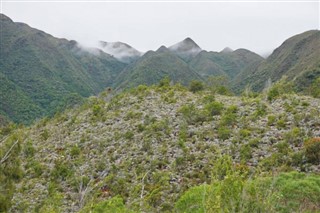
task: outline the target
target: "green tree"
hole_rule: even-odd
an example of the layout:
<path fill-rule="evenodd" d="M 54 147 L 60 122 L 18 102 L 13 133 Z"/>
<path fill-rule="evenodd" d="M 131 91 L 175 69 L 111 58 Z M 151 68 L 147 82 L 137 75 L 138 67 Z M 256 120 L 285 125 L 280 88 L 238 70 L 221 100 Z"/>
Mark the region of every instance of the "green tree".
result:
<path fill-rule="evenodd" d="M 194 93 L 200 91 L 204 90 L 204 84 L 200 81 L 194 80 L 190 82 L 189 86 L 189 90 Z"/>

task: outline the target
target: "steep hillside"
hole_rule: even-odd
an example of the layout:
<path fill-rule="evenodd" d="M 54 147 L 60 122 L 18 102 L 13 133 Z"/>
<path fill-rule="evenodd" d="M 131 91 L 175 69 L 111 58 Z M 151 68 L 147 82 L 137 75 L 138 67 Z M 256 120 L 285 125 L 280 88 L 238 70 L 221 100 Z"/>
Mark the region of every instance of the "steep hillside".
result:
<path fill-rule="evenodd" d="M 190 66 L 198 72 L 201 76 L 206 77 L 214 75 L 216 76 L 221 75 L 225 75 L 232 79 L 239 73 L 244 69 L 245 69 L 252 64 L 256 63 L 260 63 L 264 60 L 262 57 L 250 51 L 243 49 L 237 49 L 239 50 L 232 51 L 212 52 L 202 51 L 197 55 L 189 62 Z"/>
<path fill-rule="evenodd" d="M 284 95 L 272 101 L 266 101 L 264 95 L 254 98 L 213 95 L 209 92 L 192 93 L 179 85 L 173 86 L 164 85 L 150 87 L 142 86 L 111 98 L 112 94 L 98 98 L 92 97 L 81 107 L 69 110 L 51 119 L 45 119 L 28 128 L 14 130 L 8 135 L 8 130 L 0 132 L 1 145 L 19 143 L 20 151 L 20 158 L 22 178 L 14 177 L 17 182 L 13 195 L 11 211 L 16 212 L 76 212 L 83 208 L 88 210 L 101 201 L 123 198 L 127 208 L 133 211 L 152 212 L 173 211 L 174 204 L 187 188 L 204 183 L 210 183 L 214 175 L 213 168 L 220 169 L 216 175 L 220 177 L 228 176 L 219 180 L 232 184 L 229 161 L 241 171 L 237 180 L 247 174 L 251 179 L 260 173 L 264 176 L 269 173 L 295 170 L 307 172 L 320 172 L 318 144 L 316 137 L 320 137 L 320 100 L 302 96 Z M 317 209 L 317 202 L 313 200 L 302 207 Z M 218 160 L 220 155 L 231 156 L 220 165 Z M 298 211 L 301 202 L 297 200 L 298 206 L 291 211 Z M 280 198 L 289 195 L 289 191 L 284 191 Z M 310 138 L 315 142 L 306 143 Z M 5 155 L 0 153 L 0 159 Z M 14 156 L 19 154 L 17 149 Z M 119 207 L 114 204 L 112 208 Z M 186 201 L 185 205 L 191 204 Z M 183 210 L 176 212 L 187 212 Z"/>
<path fill-rule="evenodd" d="M 0 113 L 13 121 L 18 122 L 28 123 L 35 119 L 44 115 L 51 115 L 66 104 L 71 99 L 80 99 L 99 92 L 109 85 L 125 65 L 109 55 L 97 49 L 81 49 L 75 41 L 70 41 L 63 39 L 58 39 L 50 35 L 21 23 L 16 23 L 4 15 L 0 14 L 1 35 L 0 50 L 0 72 L 1 98 Z"/>
<path fill-rule="evenodd" d="M 127 67 L 119 76 L 116 80 L 115 86 L 122 88 L 126 88 L 136 86 L 142 84 L 150 85 L 152 84 L 156 84 L 162 79 L 167 76 L 174 82 L 178 82 L 182 84 L 186 85 L 192 80 L 201 80 L 201 77 L 193 70 L 189 68 L 188 64 L 167 48 L 163 46 L 156 51 L 150 51 L 145 54 L 135 62 Z"/>
<path fill-rule="evenodd" d="M 289 81 L 292 81 L 295 85 L 298 92 L 305 89 L 317 79 L 320 75 L 320 30 L 312 30 L 292 37 L 288 39 L 269 56 L 266 61 L 257 66 L 248 67 L 248 69 L 243 71 L 235 80 L 234 87 L 239 90 L 243 89 L 246 85 L 250 84 L 255 91 L 261 91 L 264 87 L 269 78 L 273 83 L 285 76 L 287 76 Z"/>

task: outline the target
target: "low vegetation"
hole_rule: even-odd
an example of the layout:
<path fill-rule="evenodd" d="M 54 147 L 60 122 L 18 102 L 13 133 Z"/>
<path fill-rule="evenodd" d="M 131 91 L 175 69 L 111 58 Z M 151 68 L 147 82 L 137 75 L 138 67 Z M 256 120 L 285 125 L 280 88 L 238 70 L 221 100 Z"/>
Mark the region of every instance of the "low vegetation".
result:
<path fill-rule="evenodd" d="M 81 106 L 56 114 L 52 119 L 43 119 L 28 128 L 11 124 L 0 129 L 1 150 L 0 155 L 0 210 L 18 212 L 195 212 L 317 212 L 320 208 L 319 144 L 320 100 L 306 96 L 299 96 L 293 93 L 281 92 L 270 99 L 270 90 L 255 96 L 240 96 L 221 95 L 207 87 L 194 91 L 177 84 L 172 86 L 169 79 L 165 79 L 157 85 L 148 87 L 143 85 L 118 94 L 111 93 L 87 99 Z"/>

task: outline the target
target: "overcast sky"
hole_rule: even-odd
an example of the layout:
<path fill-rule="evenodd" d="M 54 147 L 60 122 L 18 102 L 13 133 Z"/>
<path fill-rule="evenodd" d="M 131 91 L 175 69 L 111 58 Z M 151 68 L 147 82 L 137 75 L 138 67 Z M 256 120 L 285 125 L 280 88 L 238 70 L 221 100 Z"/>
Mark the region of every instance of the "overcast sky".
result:
<path fill-rule="evenodd" d="M 243 2 L 195 3 L 177 2 L 173 3 L 137 2 L 133 3 L 97 2 L 39 2 L 12 2 L 12 0 L 4 0 L 1 5 L 2 13 L 10 17 L 13 21 L 26 23 L 31 26 L 58 37 L 76 40 L 87 46 L 92 46 L 97 40 L 110 41 L 123 41 L 141 51 L 154 50 L 162 45 L 169 46 L 182 40 L 187 37 L 191 37 L 202 49 L 213 51 L 219 51 L 227 46 L 233 49 L 245 48 L 261 54 L 270 52 L 277 47 L 286 39 L 296 34 L 313 29 L 319 29 L 319 2 L 315 1 L 311 2 Z"/>

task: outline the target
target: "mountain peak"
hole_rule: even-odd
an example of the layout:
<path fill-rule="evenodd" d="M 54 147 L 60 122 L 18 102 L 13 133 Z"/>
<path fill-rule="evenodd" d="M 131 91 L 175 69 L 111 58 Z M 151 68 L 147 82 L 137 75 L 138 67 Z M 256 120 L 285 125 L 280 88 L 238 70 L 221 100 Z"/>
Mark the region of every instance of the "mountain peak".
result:
<path fill-rule="evenodd" d="M 186 38 L 182 41 L 185 42 L 191 42 L 195 44 L 197 44 L 189 37 Z"/>
<path fill-rule="evenodd" d="M 0 21 L 4 21 L 13 22 L 9 17 L 1 13 L 0 14 Z"/>
<path fill-rule="evenodd" d="M 174 52 L 179 54 L 180 55 L 194 55 L 198 54 L 202 50 L 199 46 L 199 45 L 194 42 L 191 38 L 188 37 L 182 41 L 175 44 L 169 47 L 169 51 L 170 50 Z"/>
<path fill-rule="evenodd" d="M 123 62 L 131 62 L 136 59 L 142 55 L 142 53 L 137 50 L 129 45 L 125 43 L 117 41 L 118 42 L 111 42 L 99 41 L 99 48 L 100 48 L 105 52 L 111 55 L 112 55 L 119 60 Z"/>
<path fill-rule="evenodd" d="M 162 46 L 158 48 L 156 52 L 168 52 L 169 50 L 166 46 L 162 45 Z"/>
<path fill-rule="evenodd" d="M 223 53 L 230 53 L 234 51 L 230 48 L 228 47 L 226 47 L 220 52 Z"/>

